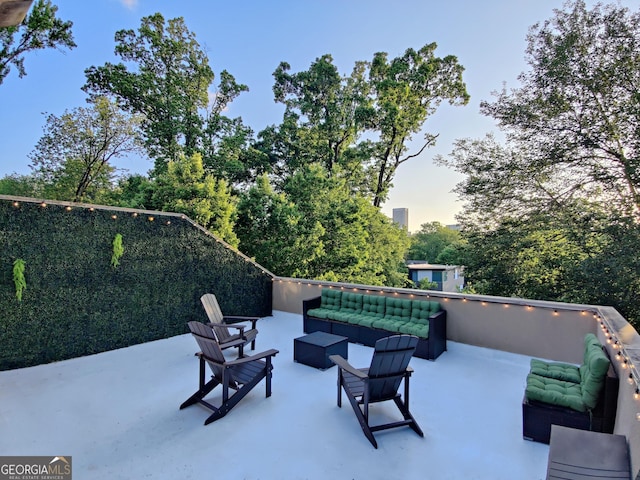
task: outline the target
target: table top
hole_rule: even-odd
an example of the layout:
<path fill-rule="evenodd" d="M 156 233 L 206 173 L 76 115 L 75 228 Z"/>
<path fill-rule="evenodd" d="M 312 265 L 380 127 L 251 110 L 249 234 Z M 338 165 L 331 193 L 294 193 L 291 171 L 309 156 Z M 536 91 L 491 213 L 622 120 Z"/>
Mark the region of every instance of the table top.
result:
<path fill-rule="evenodd" d="M 325 332 L 320 331 L 316 331 L 311 333 L 295 339 L 295 341 L 301 342 L 318 346 L 325 347 L 348 340 L 348 338 L 343 336 L 336 335 Z"/>

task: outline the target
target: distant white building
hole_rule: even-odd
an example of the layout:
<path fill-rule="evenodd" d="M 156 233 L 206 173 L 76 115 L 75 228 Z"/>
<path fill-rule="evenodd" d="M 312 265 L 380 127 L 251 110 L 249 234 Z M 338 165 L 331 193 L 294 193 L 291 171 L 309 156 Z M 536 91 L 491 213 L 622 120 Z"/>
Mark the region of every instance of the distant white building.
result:
<path fill-rule="evenodd" d="M 431 289 L 446 292 L 457 292 L 464 287 L 464 271 L 462 266 L 422 263 L 411 263 L 407 265 L 409 272 L 409 279 L 413 281 L 418 286 L 419 282 L 424 279 L 434 282 L 437 286 Z"/>
<path fill-rule="evenodd" d="M 392 216 L 393 222 L 406 229 L 408 229 L 408 208 L 394 208 L 392 212 Z"/>

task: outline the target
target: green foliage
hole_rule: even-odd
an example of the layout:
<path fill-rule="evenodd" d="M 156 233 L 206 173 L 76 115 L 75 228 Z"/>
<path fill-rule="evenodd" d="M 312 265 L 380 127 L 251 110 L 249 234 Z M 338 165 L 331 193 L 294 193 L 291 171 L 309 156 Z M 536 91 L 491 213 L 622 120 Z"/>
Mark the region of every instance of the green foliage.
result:
<path fill-rule="evenodd" d="M 411 244 L 407 254 L 407 259 L 412 260 L 423 260 L 429 263 L 439 263 L 445 258 L 439 258 L 446 248 L 460 240 L 460 233 L 456 230 L 450 229 L 438 222 L 432 222 L 421 225 L 421 230 L 411 236 Z M 447 254 L 447 260 L 456 260 L 450 248 Z M 445 262 L 441 263 L 455 264 L 458 262 Z"/>
<path fill-rule="evenodd" d="M 215 292 L 224 311 L 230 314 L 265 316 L 271 313 L 272 278 L 259 268 L 186 219 L 175 216 L 155 215 L 153 220 L 141 213 L 74 207 L 68 211 L 63 205 L 22 202 L 16 207 L 10 200 L 0 199 L 0 272 L 10 270 L 9 258 L 29 258 L 29 300 L 16 308 L 14 286 L 10 275 L 0 276 L 0 316 L 4 325 L 0 332 L 0 344 L 12 347 L 0 350 L 0 369 L 16 368 L 90 354 L 185 333 L 189 320 L 207 320 L 198 298 L 206 292 Z M 126 261 L 114 269 L 104 252 L 112 249 L 112 241 L 118 232 L 127 240 Z M 47 335 L 32 335 L 46 330 Z"/>
<path fill-rule="evenodd" d="M 151 200 L 153 207 L 163 211 L 183 213 L 231 245 L 237 246 L 238 240 L 233 229 L 235 213 L 235 200 L 224 180 L 214 178 L 211 174 L 207 174 L 204 169 L 201 154 L 195 153 L 191 157 L 179 156 L 177 160 L 168 162 L 167 171 L 157 176 Z"/>
<path fill-rule="evenodd" d="M 113 250 L 111 261 L 111 265 L 115 268 L 119 265 L 119 261 L 123 254 L 124 254 L 123 239 L 122 235 L 119 233 L 117 233 L 114 238 L 112 246 Z"/>
<path fill-rule="evenodd" d="M 635 259 L 630 257 L 638 246 L 637 224 L 640 212 L 640 156 L 640 99 L 637 86 L 640 82 L 640 13 L 613 3 L 596 5 L 589 10 L 583 0 L 566 2 L 564 10 L 555 10 L 553 18 L 532 27 L 527 38 L 526 59 L 530 68 L 519 76 L 520 86 L 498 92 L 493 102 L 481 102 L 481 111 L 495 120 L 505 134 L 506 141 L 503 145 L 493 137 L 457 140 L 450 158 L 438 160 L 466 176 L 456 189 L 465 202 L 464 211 L 458 218 L 468 245 L 462 250 L 466 278 L 482 294 L 612 305 L 637 326 L 640 318 L 635 295 L 640 277 Z"/>
<path fill-rule="evenodd" d="M 85 72 L 87 81 L 82 89 L 92 96 L 109 95 L 115 97 L 124 110 L 143 115 L 142 130 L 148 155 L 156 161 L 154 175 L 165 173 L 168 163 L 183 154 L 189 157 L 201 152 L 219 177 L 245 178 L 242 152 L 252 132 L 242 125 L 241 120 L 230 120 L 222 114 L 230 102 L 249 88 L 236 82 L 232 75 L 225 71 L 221 72 L 216 98 L 210 101 L 209 88 L 214 79 L 207 55 L 196 40 L 195 34 L 188 30 L 182 17 L 166 20 L 160 13 L 142 18 L 139 30 L 117 30 L 115 53 L 124 63 L 90 67 Z"/>
<path fill-rule="evenodd" d="M 23 292 L 26 288 L 25 270 L 26 266 L 24 259 L 16 259 L 13 264 L 13 281 L 14 281 L 16 297 L 20 303 L 22 299 Z"/>
<path fill-rule="evenodd" d="M 615 210 L 620 216 L 638 215 L 640 211 L 640 177 L 637 173 L 640 166 L 640 115 L 640 99 L 637 86 L 640 80 L 640 13 L 613 3 L 596 5 L 589 11 L 582 0 L 565 3 L 565 10 L 556 10 L 553 18 L 532 27 L 527 39 L 526 56 L 530 69 L 520 75 L 520 87 L 499 92 L 494 101 L 481 103 L 481 112 L 493 118 L 506 134 L 507 143 L 501 146 L 492 136 L 479 140 L 458 140 L 449 161 L 443 162 L 467 176 L 457 189 L 465 201 L 465 223 L 491 228 L 499 224 L 501 218 L 517 218 L 540 212 L 552 213 L 579 203 L 605 211 Z"/>
<path fill-rule="evenodd" d="M 357 61 L 350 76 L 341 76 L 330 55 L 324 55 L 313 62 L 308 70 L 290 74 L 290 65 L 283 61 L 274 72 L 275 84 L 273 88 L 276 101 L 283 103 L 286 107 L 281 126 L 270 127 L 260 132 L 257 147 L 271 159 L 272 172 L 283 181 L 305 166 L 321 165 L 329 175 L 345 179 L 348 187 L 370 199 L 375 207 L 380 206 L 387 196 L 398 167 L 435 143 L 436 134 L 424 134 L 424 141 L 416 152 L 410 153 L 408 145 L 414 134 L 420 133 L 427 118 L 433 114 L 443 100 L 455 105 L 465 105 L 469 98 L 462 77 L 463 68 L 454 56 L 435 57 L 436 44 L 429 44 L 418 50 L 409 49 L 400 57 L 389 60 L 386 53 L 377 53 L 370 62 Z"/>
<path fill-rule="evenodd" d="M 137 139 L 137 127 L 140 122 L 140 117 L 123 114 L 114 103 L 103 97 L 96 97 L 89 108 L 77 108 L 60 116 L 48 115 L 43 135 L 30 155 L 34 176 L 44 187 L 44 198 L 74 201 L 99 202 L 111 188 L 115 170 L 112 161 L 140 151 Z"/>
<path fill-rule="evenodd" d="M 432 281 L 427 278 L 424 278 L 418 282 L 418 288 L 424 290 L 430 290 L 437 289 L 438 285 L 438 282 L 436 282 Z"/>
<path fill-rule="evenodd" d="M 48 0 L 37 0 L 33 6 L 31 11 L 20 25 L 0 28 L 0 85 L 10 72 L 12 66 L 16 67 L 20 79 L 26 75 L 24 64 L 24 54 L 28 52 L 48 48 L 62 49 L 66 48 L 73 49 L 76 45 L 71 31 L 72 21 L 63 21 L 55 16 L 59 7 L 54 5 Z M 20 34 L 19 40 L 15 38 L 16 34 Z"/>
<path fill-rule="evenodd" d="M 256 186 L 250 189 L 240 202 L 237 229 L 241 249 L 267 268 L 279 275 L 377 285 L 404 286 L 408 274 L 402 268 L 404 254 L 408 245 L 407 234 L 396 226 L 363 196 L 351 194 L 342 180 L 329 176 L 321 166 L 316 165 L 301 169 L 288 180 L 282 193 L 274 193 L 266 177 L 259 179 Z"/>

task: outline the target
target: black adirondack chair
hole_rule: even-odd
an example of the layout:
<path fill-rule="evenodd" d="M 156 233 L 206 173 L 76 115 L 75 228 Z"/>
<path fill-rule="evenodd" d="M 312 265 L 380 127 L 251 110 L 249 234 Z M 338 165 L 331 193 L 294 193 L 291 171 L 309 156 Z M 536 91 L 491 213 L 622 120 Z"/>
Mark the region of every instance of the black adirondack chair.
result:
<path fill-rule="evenodd" d="M 244 354 L 244 346 L 251 342 L 251 349 L 255 350 L 255 341 L 258 331 L 256 328 L 256 323 L 259 317 L 223 315 L 215 295 L 210 292 L 201 296 L 201 301 L 210 322 L 209 326 L 212 328 L 215 333 L 219 345 L 222 350 L 232 347 L 238 348 L 238 353 L 241 358 Z M 246 330 L 246 325 L 237 324 L 240 322 L 251 322 L 251 329 Z M 231 333 L 230 329 L 237 330 L 237 333 Z"/>
<path fill-rule="evenodd" d="M 204 421 L 206 425 L 223 417 L 264 378 L 266 382 L 266 397 L 271 397 L 272 359 L 279 351 L 272 349 L 247 357 L 241 357 L 235 360 L 229 361 L 225 358 L 216 340 L 199 334 L 207 326 L 199 322 L 192 321 L 188 323 L 190 329 L 201 350 L 197 355 L 200 361 L 199 378 L 199 389 L 188 399 L 180 405 L 180 410 L 197 403 L 201 404 L 214 412 Z M 221 398 L 217 406 L 204 399 L 218 385 L 222 386 Z M 205 376 L 206 368 L 205 363 L 209 365 L 213 377 L 205 383 Z M 234 392 L 230 395 L 230 390 Z"/>
<path fill-rule="evenodd" d="M 333 355 L 329 357 L 338 367 L 338 392 L 337 403 L 341 408 L 342 398 L 341 392 L 343 388 L 365 435 L 376 449 L 377 443 L 372 432 L 404 426 L 410 426 L 420 437 L 425 436 L 409 410 L 409 379 L 413 371 L 408 365 L 418 343 L 418 337 L 410 335 L 396 335 L 381 339 L 376 342 L 372 360 L 369 369 L 357 369 L 350 365 L 347 360 L 338 355 Z M 405 419 L 401 421 L 378 425 L 369 425 L 369 410 L 370 404 L 393 400 Z M 404 400 L 398 392 L 402 380 L 404 380 Z"/>

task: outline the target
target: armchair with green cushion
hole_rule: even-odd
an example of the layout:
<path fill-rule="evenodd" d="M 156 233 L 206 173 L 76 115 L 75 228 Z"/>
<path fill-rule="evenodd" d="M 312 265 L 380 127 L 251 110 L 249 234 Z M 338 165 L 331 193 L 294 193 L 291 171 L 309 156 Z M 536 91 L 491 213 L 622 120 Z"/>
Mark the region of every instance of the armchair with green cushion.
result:
<path fill-rule="evenodd" d="M 583 363 L 579 366 L 557 362 L 531 361 L 531 369 L 526 379 L 525 397 L 523 401 L 523 437 L 548 443 L 552 424 L 611 433 L 613 429 L 617 399 L 618 380 L 606 351 L 595 335 L 590 333 L 585 336 Z"/>

